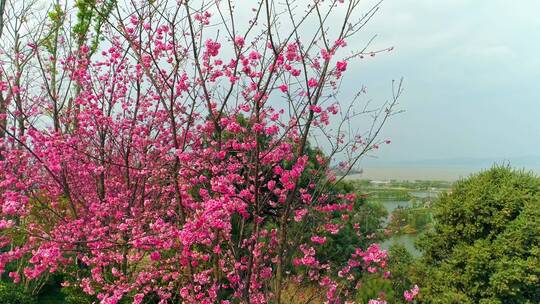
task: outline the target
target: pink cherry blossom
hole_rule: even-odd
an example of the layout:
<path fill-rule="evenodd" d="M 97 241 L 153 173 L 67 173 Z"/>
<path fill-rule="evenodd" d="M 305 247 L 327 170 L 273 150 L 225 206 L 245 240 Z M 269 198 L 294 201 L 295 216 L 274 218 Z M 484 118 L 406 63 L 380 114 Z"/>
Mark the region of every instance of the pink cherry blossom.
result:
<path fill-rule="evenodd" d="M 339 84 L 347 67 L 344 38 L 354 40 L 355 20 L 363 15 L 354 5 L 345 15 L 341 7 L 313 2 L 329 20 L 349 25 L 343 31 L 302 31 L 321 26 L 312 6 L 295 5 L 293 19 L 301 26 L 294 28 L 287 14 L 271 14 L 269 23 L 266 13 L 242 11 L 246 3 L 235 0 L 232 11 L 226 1 L 211 1 L 200 7 L 180 1 L 174 6 L 158 0 L 151 4 L 132 0 L 110 14 L 96 37 L 93 19 L 87 36 L 74 36 L 68 21 L 58 28 L 47 26 L 46 35 L 58 29 L 59 41 L 41 36 L 41 32 L 19 37 L 23 52 L 0 54 L 0 93 L 7 109 L 0 107 L 0 272 L 16 283 L 42 282 L 54 272 L 70 279 L 64 283 L 96 297 L 100 303 L 144 303 L 150 294 L 161 303 L 274 303 L 288 282 L 317 285 L 329 303 L 350 302 L 366 271 L 383 278 L 388 254 L 377 245 L 353 248 L 345 263 L 322 260 L 320 250 L 349 226 L 358 199 L 353 193 L 335 193 L 333 186 L 339 178 L 331 171 L 339 160 L 345 170 L 383 141 L 360 132 L 344 136 L 332 123 L 354 117 L 339 101 L 355 92 L 340 93 Z M 382 115 L 391 116 L 393 104 L 386 105 Z M 418 294 L 418 287 L 403 295 L 408 299 Z M 321 133 L 333 144 L 318 144 Z M 275 3 L 277 11 L 286 11 L 282 3 Z"/>
<path fill-rule="evenodd" d="M 407 302 L 412 302 L 414 299 L 419 293 L 419 287 L 416 285 L 414 285 L 414 287 L 412 289 L 404 291 L 403 295 Z"/>
<path fill-rule="evenodd" d="M 347 62 L 345 61 L 338 61 L 336 65 L 337 70 L 340 72 L 344 72 L 347 68 Z"/>
<path fill-rule="evenodd" d="M 310 78 L 308 82 L 308 86 L 311 87 L 316 87 L 318 85 L 318 81 L 314 78 Z"/>

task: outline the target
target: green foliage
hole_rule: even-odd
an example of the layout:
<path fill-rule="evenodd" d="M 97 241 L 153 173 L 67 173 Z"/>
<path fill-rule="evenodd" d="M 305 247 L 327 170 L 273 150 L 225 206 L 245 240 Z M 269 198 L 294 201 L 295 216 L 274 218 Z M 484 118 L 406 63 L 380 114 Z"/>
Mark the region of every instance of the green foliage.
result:
<path fill-rule="evenodd" d="M 30 294 L 25 292 L 22 286 L 1 281 L 0 282 L 0 303 L 5 304 L 37 304 L 36 299 Z"/>
<path fill-rule="evenodd" d="M 65 13 L 60 5 L 54 4 L 52 8 L 48 13 L 49 21 L 49 26 L 50 30 L 48 34 L 45 36 L 41 42 L 42 45 L 49 53 L 54 55 L 56 52 L 57 45 L 59 32 L 62 25 L 65 19 Z"/>
<path fill-rule="evenodd" d="M 436 205 L 434 230 L 426 234 L 420 242 L 420 247 L 424 250 L 423 265 L 418 267 L 422 273 L 417 275 L 425 300 L 430 303 L 540 303 L 540 233 L 540 179 L 530 174 L 505 167 L 495 167 L 457 183 L 451 194 L 443 194 Z"/>
<path fill-rule="evenodd" d="M 69 287 L 65 287 L 61 289 L 61 293 L 63 294 L 64 298 L 64 303 L 69 304 L 89 304 L 93 303 L 97 300 L 95 297 L 87 295 L 88 294 L 84 293 L 80 287 L 71 286 Z"/>
<path fill-rule="evenodd" d="M 389 253 L 388 266 L 387 270 L 391 273 L 391 280 L 393 287 L 393 289 L 397 294 L 402 295 L 405 290 L 409 290 L 414 284 L 410 279 L 410 275 L 409 271 L 411 266 L 414 261 L 413 257 L 407 250 L 404 246 L 400 245 L 394 245 L 389 248 Z"/>
<path fill-rule="evenodd" d="M 54 5 L 52 10 L 48 12 L 49 19 L 50 19 L 52 23 L 56 25 L 61 24 L 61 20 L 64 18 L 65 14 L 62 9 L 60 5 L 56 4 L 57 5 Z"/>
<path fill-rule="evenodd" d="M 78 0 L 75 2 L 75 6 L 78 10 L 77 15 L 77 23 L 73 27 L 72 31 L 79 36 L 79 41 L 84 39 L 90 27 L 91 22 L 94 15 L 93 8 L 96 4 L 96 0 Z"/>
<path fill-rule="evenodd" d="M 116 4 L 116 0 L 107 0 L 97 4 L 97 0 L 76 0 L 75 5 L 78 11 L 77 14 L 77 23 L 73 26 L 72 30 L 76 37 L 78 46 L 81 46 L 86 43 L 88 39 L 91 38 L 90 49 L 93 54 L 96 51 L 101 39 L 102 27 L 106 22 Z M 90 31 L 93 24 L 93 32 Z M 93 34 L 90 37 L 89 34 Z"/>
<path fill-rule="evenodd" d="M 392 283 L 388 280 L 383 278 L 379 275 L 366 274 L 363 279 L 361 284 L 357 290 L 355 298 L 355 303 L 368 303 L 370 299 L 375 299 L 379 298 L 383 300 L 390 301 L 390 303 L 394 303 L 392 300 L 396 298 L 396 295 L 392 288 Z"/>
<path fill-rule="evenodd" d="M 530 174 L 514 171 L 506 167 L 495 167 L 488 171 L 480 173 L 457 183 L 451 194 L 442 194 L 437 204 L 435 214 L 436 224 L 434 233 L 430 236 L 431 242 L 425 246 L 426 254 L 435 258 L 443 258 L 451 253 L 451 249 L 459 243 L 471 244 L 479 239 L 492 240 L 507 228 L 507 224 L 517 217 L 527 202 L 537 204 L 540 197 L 540 180 Z"/>

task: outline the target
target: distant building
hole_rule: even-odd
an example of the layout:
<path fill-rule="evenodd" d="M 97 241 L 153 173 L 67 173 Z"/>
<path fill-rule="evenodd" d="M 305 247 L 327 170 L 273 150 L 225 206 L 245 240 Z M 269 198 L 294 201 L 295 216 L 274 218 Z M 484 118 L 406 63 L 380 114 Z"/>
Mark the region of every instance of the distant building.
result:
<path fill-rule="evenodd" d="M 386 185 L 390 184 L 390 181 L 383 181 L 374 180 L 370 181 L 370 183 L 371 184 L 375 186 L 379 186 Z"/>

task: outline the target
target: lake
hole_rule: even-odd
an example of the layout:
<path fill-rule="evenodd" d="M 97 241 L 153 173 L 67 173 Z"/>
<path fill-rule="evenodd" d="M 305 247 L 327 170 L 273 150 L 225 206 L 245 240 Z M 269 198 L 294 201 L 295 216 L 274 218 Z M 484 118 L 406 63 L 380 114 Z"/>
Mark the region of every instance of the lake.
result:
<path fill-rule="evenodd" d="M 418 236 L 417 234 L 403 234 L 399 235 L 395 235 L 381 243 L 381 248 L 385 249 L 389 249 L 391 245 L 398 244 L 404 246 L 413 256 L 417 257 L 421 255 L 421 253 L 416 247 L 415 249 L 414 243 Z M 388 216 L 385 221 L 385 224 L 388 224 L 390 219 L 390 215 L 393 211 L 399 207 L 410 207 L 413 205 L 413 201 L 382 201 L 381 204 L 385 207 L 388 212 Z M 437 192 L 427 191 L 414 191 L 409 193 L 415 197 L 422 198 L 431 197 L 435 197 L 439 194 Z"/>
<path fill-rule="evenodd" d="M 412 202 L 410 201 L 382 201 L 381 203 L 385 208 L 388 212 L 388 215 L 386 219 L 385 218 L 385 223 L 388 223 L 390 220 L 390 216 L 393 211 L 399 207 L 403 208 L 412 206 Z"/>
<path fill-rule="evenodd" d="M 381 243 L 381 248 L 385 249 L 389 249 L 392 245 L 398 244 L 404 246 L 410 254 L 414 256 L 414 257 L 418 257 L 422 254 L 421 253 L 414 245 L 415 242 L 418 236 L 419 235 L 401 234 L 403 235 L 393 236 L 390 238 Z"/>

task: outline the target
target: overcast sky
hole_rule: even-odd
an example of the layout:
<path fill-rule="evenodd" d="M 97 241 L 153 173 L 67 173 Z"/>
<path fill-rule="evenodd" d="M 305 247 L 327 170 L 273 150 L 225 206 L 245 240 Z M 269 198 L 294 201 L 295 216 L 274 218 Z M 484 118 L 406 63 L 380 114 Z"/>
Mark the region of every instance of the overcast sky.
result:
<path fill-rule="evenodd" d="M 367 85 L 369 96 L 376 100 L 382 100 L 391 96 L 391 79 L 405 78 L 405 90 L 400 107 L 406 111 L 394 118 L 386 127 L 384 136 L 392 139 L 393 144 L 384 148 L 378 155 L 381 160 L 409 160 L 472 157 L 510 158 L 540 154 L 540 17 L 540 0 L 385 0 L 380 11 L 364 32 L 366 39 L 373 34 L 379 34 L 374 46 L 380 47 L 395 46 L 395 52 L 352 62 L 347 86 Z"/>

